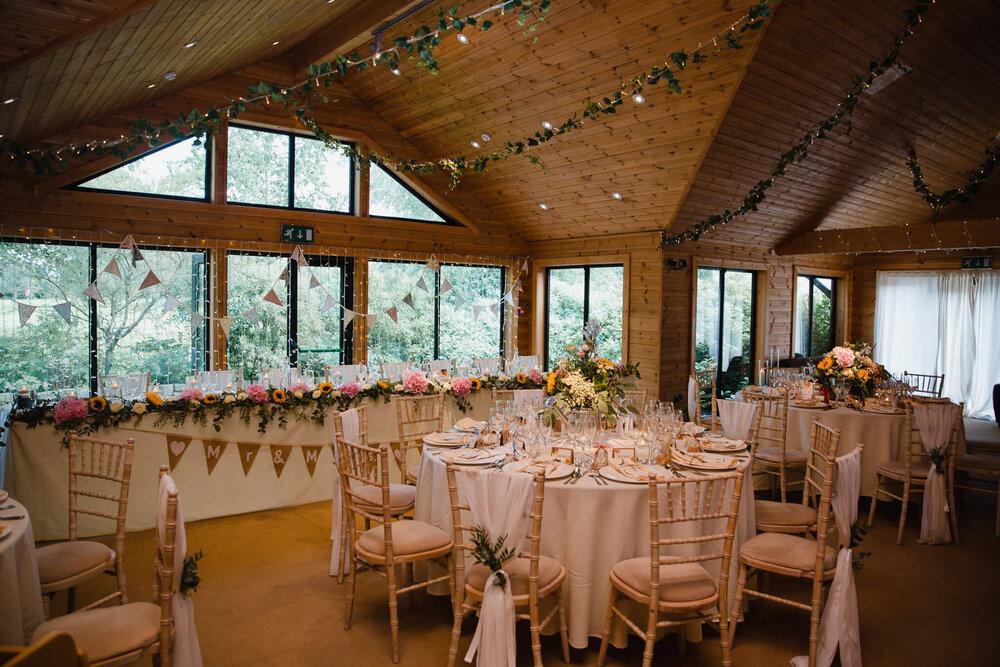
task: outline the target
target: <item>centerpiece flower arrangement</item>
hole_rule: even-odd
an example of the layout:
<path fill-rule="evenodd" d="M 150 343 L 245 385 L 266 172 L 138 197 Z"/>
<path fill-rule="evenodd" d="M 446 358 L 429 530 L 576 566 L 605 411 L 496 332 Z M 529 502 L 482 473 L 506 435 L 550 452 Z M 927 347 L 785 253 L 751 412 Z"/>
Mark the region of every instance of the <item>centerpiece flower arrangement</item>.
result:
<path fill-rule="evenodd" d="M 598 412 L 611 424 L 616 423 L 616 414 L 613 406 L 616 399 L 624 397 L 624 389 L 633 387 L 623 383 L 623 379 L 630 376 L 640 377 L 637 365 L 614 362 L 598 354 L 598 337 L 602 329 L 595 320 L 585 323 L 581 345 L 569 345 L 564 348 L 567 355 L 559 360 L 554 370 L 547 375 L 546 394 L 557 398 L 556 404 L 563 410 L 593 410 Z"/>
<path fill-rule="evenodd" d="M 851 395 L 862 400 L 873 394 L 876 384 L 889 377 L 888 371 L 872 360 L 872 347 L 862 342 L 852 344 L 845 342 L 843 346 L 833 347 L 813 369 L 813 375 L 821 386 L 829 390 L 836 384 L 847 384 Z"/>

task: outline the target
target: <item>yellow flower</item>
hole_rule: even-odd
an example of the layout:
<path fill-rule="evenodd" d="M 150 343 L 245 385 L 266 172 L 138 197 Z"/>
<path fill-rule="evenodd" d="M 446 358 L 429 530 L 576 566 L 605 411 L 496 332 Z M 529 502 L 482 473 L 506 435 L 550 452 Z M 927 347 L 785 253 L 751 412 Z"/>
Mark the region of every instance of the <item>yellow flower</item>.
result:
<path fill-rule="evenodd" d="M 206 404 L 214 404 L 218 402 L 218 398 L 216 394 L 212 393 L 209 393 L 204 396 L 203 401 Z"/>
<path fill-rule="evenodd" d="M 471 389 L 477 391 L 481 389 L 482 385 L 481 381 L 477 378 L 474 377 L 470 379 Z"/>
<path fill-rule="evenodd" d="M 280 389 L 275 389 L 272 394 L 272 400 L 277 403 L 282 403 L 286 401 L 286 396 L 284 391 Z"/>
<path fill-rule="evenodd" d="M 856 374 L 859 379 L 864 382 L 867 382 L 869 378 L 869 372 L 865 369 L 859 369 Z"/>
<path fill-rule="evenodd" d="M 826 357 L 818 363 L 817 367 L 822 370 L 828 370 L 833 366 L 833 361 L 831 357 Z"/>
<path fill-rule="evenodd" d="M 325 394 L 329 394 L 333 389 L 333 385 L 328 382 L 323 382 L 318 386 L 318 390 Z"/>
<path fill-rule="evenodd" d="M 523 384 L 526 382 L 526 378 L 524 374 L 522 373 L 517 373 L 515 378 L 517 383 L 519 384 Z"/>
<path fill-rule="evenodd" d="M 448 370 L 445 368 L 441 368 L 439 374 L 443 376 L 448 376 Z"/>
<path fill-rule="evenodd" d="M 549 372 L 547 379 L 547 385 L 546 389 L 547 393 L 551 394 L 554 389 L 557 376 L 555 372 Z"/>
<path fill-rule="evenodd" d="M 98 412 L 105 410 L 107 406 L 107 401 L 103 398 L 98 396 L 90 398 L 88 402 L 91 410 Z"/>
<path fill-rule="evenodd" d="M 146 397 L 148 402 L 156 406 L 162 406 L 164 403 L 163 398 L 157 393 L 151 392 L 147 392 Z"/>
<path fill-rule="evenodd" d="M 379 388 L 383 389 L 383 390 L 388 388 L 390 386 L 385 382 L 381 380 L 380 379 L 377 383 L 379 387 Z"/>

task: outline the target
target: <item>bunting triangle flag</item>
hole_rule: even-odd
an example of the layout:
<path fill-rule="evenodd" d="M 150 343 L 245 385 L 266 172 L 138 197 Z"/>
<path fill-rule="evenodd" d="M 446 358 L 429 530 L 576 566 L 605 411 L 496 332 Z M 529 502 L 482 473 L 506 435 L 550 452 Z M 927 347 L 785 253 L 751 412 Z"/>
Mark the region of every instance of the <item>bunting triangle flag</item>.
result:
<path fill-rule="evenodd" d="M 375 325 L 377 320 L 378 314 L 368 314 L 364 316 L 364 318 L 369 332 L 371 332 Z"/>
<path fill-rule="evenodd" d="M 53 309 L 65 320 L 67 324 L 71 324 L 71 303 L 68 301 L 62 303 L 53 305 Z"/>
<path fill-rule="evenodd" d="M 234 318 L 228 317 L 223 317 L 218 320 L 219 326 L 223 333 L 227 338 L 229 337 L 232 324 Z"/>
<path fill-rule="evenodd" d="M 515 281 L 515 286 L 518 292 L 522 292 L 523 290 L 523 286 L 522 281 L 519 279 Z"/>
<path fill-rule="evenodd" d="M 410 308 L 415 310 L 415 308 L 413 304 L 412 293 L 408 293 L 402 300 L 402 302 L 409 306 Z"/>
<path fill-rule="evenodd" d="M 477 321 L 480 314 L 482 310 L 482 306 L 474 305 L 472 308 L 473 317 L 474 321 Z"/>
<path fill-rule="evenodd" d="M 491 303 L 489 307 L 490 310 L 493 315 L 497 315 L 499 310 L 498 304 L 494 303 Z"/>
<path fill-rule="evenodd" d="M 320 286 L 320 283 L 313 273 L 311 275 L 309 285 L 310 290 Z"/>
<path fill-rule="evenodd" d="M 276 476 L 280 478 L 283 469 L 287 463 L 292 447 L 288 445 L 269 445 L 273 464 Z"/>
<path fill-rule="evenodd" d="M 428 289 L 423 276 L 421 275 L 416 284 L 416 287 L 426 292 Z"/>
<path fill-rule="evenodd" d="M 263 298 L 263 301 L 269 302 L 283 308 L 284 305 L 279 298 L 272 288 L 268 292 Z"/>
<path fill-rule="evenodd" d="M 18 310 L 21 326 L 23 327 L 31 317 L 37 307 L 28 304 L 18 303 Z"/>
<path fill-rule="evenodd" d="M 207 466 L 208 474 L 211 475 L 219 461 L 226 448 L 228 443 L 222 440 L 216 440 L 204 439 L 203 444 Z"/>
<path fill-rule="evenodd" d="M 161 283 L 160 279 L 158 278 L 152 270 L 150 270 L 142 282 L 139 288 L 140 291 Z"/>
<path fill-rule="evenodd" d="M 138 248 L 134 247 L 132 249 L 132 255 L 131 260 L 133 268 L 135 268 L 138 262 L 143 261 L 144 257 Z"/>
<path fill-rule="evenodd" d="M 172 294 L 167 293 L 165 301 L 163 308 L 163 313 L 165 314 L 179 307 L 180 303 Z"/>
<path fill-rule="evenodd" d="M 247 476 L 252 466 L 261 445 L 258 443 L 237 443 L 241 463 L 245 476 Z"/>
<path fill-rule="evenodd" d="M 512 307 L 514 307 L 513 289 L 507 292 L 504 297 L 504 301 L 505 301 Z M 494 311 L 495 314 L 495 308 Z"/>
<path fill-rule="evenodd" d="M 520 270 L 519 275 L 524 274 L 528 272 L 528 259 L 525 259 Z"/>
<path fill-rule="evenodd" d="M 318 461 L 318 458 L 323 446 L 316 445 L 318 446 L 302 446 L 300 449 L 303 455 L 309 476 L 313 478 Z"/>
<path fill-rule="evenodd" d="M 119 266 L 115 258 L 112 258 L 107 265 L 103 271 L 103 272 L 122 278 Z"/>
<path fill-rule="evenodd" d="M 440 268 L 440 265 L 435 255 L 432 254 L 428 260 L 425 267 L 435 272 L 438 272 Z"/>
<path fill-rule="evenodd" d="M 200 325 L 208 318 L 197 313 L 191 313 L 191 328 L 192 332 L 197 330 Z"/>
<path fill-rule="evenodd" d="M 166 438 L 168 454 L 169 469 L 173 470 L 179 462 L 190 444 L 192 438 L 189 436 L 185 436 L 173 434 L 166 434 Z"/>
<path fill-rule="evenodd" d="M 452 284 L 444 277 L 441 284 L 441 289 L 440 293 L 443 295 L 452 289 Z"/>
<path fill-rule="evenodd" d="M 134 241 L 132 235 L 128 234 L 123 240 L 120 246 L 120 248 L 128 249 L 132 249 L 134 246 Z"/>
<path fill-rule="evenodd" d="M 286 282 L 289 280 L 289 274 L 288 269 L 286 266 L 282 271 L 278 278 L 278 279 L 283 281 Z"/>
<path fill-rule="evenodd" d="M 467 302 L 460 294 L 456 294 L 454 299 L 455 303 L 455 309 L 461 309 Z"/>
<path fill-rule="evenodd" d="M 254 324 L 259 324 L 260 322 L 258 312 L 256 306 L 254 306 L 248 311 L 244 315 Z"/>
<path fill-rule="evenodd" d="M 105 302 L 98 288 L 96 280 L 90 284 L 86 290 L 84 290 L 83 294 L 96 301 L 99 303 L 104 304 Z"/>
<path fill-rule="evenodd" d="M 337 305 L 337 301 L 331 295 L 327 294 L 324 304 L 321 310 L 321 313 L 325 313 L 332 308 Z"/>
<path fill-rule="evenodd" d="M 300 246 L 296 246 L 293 250 L 289 258 L 301 266 L 304 262 L 304 258 L 303 253 Z"/>
<path fill-rule="evenodd" d="M 346 329 L 353 319 L 355 314 L 354 311 L 349 310 L 344 308 L 344 318 L 343 327 Z"/>
<path fill-rule="evenodd" d="M 394 306 L 384 312 L 391 318 L 395 324 L 398 320 L 397 308 Z"/>

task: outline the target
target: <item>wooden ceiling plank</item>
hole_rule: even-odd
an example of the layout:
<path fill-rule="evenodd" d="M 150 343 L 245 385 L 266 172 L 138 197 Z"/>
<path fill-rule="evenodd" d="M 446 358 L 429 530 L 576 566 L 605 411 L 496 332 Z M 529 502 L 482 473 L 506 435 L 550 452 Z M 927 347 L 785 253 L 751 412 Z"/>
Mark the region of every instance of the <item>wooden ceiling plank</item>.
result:
<path fill-rule="evenodd" d="M 824 253 L 831 254 L 917 251 L 924 250 L 1000 247 L 1000 218 L 941 221 L 933 223 L 896 225 L 859 229 L 852 229 L 809 232 L 777 246 L 775 250 L 779 255 Z"/>

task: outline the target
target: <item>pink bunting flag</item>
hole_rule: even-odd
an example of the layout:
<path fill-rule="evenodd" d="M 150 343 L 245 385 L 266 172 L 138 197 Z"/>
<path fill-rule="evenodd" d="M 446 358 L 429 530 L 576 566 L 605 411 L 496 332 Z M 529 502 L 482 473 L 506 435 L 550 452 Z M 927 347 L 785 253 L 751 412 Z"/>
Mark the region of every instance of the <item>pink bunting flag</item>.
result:
<path fill-rule="evenodd" d="M 156 276 L 152 270 L 150 270 L 142 282 L 139 288 L 140 291 L 156 285 L 161 283 L 160 279 Z"/>
<path fill-rule="evenodd" d="M 499 310 L 499 305 L 495 303 L 491 303 L 489 307 L 490 310 L 493 315 L 497 315 Z"/>
<path fill-rule="evenodd" d="M 344 318 L 343 327 L 346 329 L 353 319 L 355 315 L 354 311 L 349 310 L 344 308 Z"/>
<path fill-rule="evenodd" d="M 112 258 L 107 265 L 103 271 L 103 272 L 122 278 L 119 266 L 115 258 Z"/>
<path fill-rule="evenodd" d="M 524 274 L 528 272 L 528 259 L 525 259 L 520 270 L 519 274 Z"/>
<path fill-rule="evenodd" d="M 104 304 L 105 302 L 98 288 L 96 280 L 90 284 L 86 290 L 84 290 L 83 294 L 96 301 L 99 303 Z"/>
<path fill-rule="evenodd" d="M 296 246 L 293 250 L 289 258 L 302 266 L 304 260 L 303 253 L 300 246 Z"/>
<path fill-rule="evenodd" d="M 218 320 L 219 326 L 225 336 L 228 338 L 229 336 L 233 320 L 231 317 L 224 317 Z"/>
<path fill-rule="evenodd" d="M 323 306 L 320 313 L 325 313 L 339 303 L 331 295 L 327 295 Z"/>
<path fill-rule="evenodd" d="M 441 284 L 441 293 L 442 295 L 446 293 L 452 289 L 452 284 L 445 277 Z"/>
<path fill-rule="evenodd" d="M 288 269 L 286 266 L 282 271 L 278 278 L 280 280 L 286 282 L 289 280 L 289 274 Z"/>
<path fill-rule="evenodd" d="M 62 303 L 53 305 L 53 309 L 65 320 L 67 324 L 71 324 L 71 303 L 68 301 Z"/>
<path fill-rule="evenodd" d="M 273 289 L 270 289 L 267 294 L 263 297 L 263 301 L 269 302 L 282 308 L 284 305 Z"/>
<path fill-rule="evenodd" d="M 132 249 L 134 246 L 134 241 L 132 235 L 127 235 L 121 243 L 120 248 L 128 249 Z"/>
<path fill-rule="evenodd" d="M 20 321 L 20 325 L 23 327 L 29 320 L 36 309 L 36 307 L 28 304 L 18 303 L 18 310 Z"/>
<path fill-rule="evenodd" d="M 367 325 L 368 331 L 371 332 L 375 325 L 377 320 L 378 314 L 367 314 L 364 319 Z"/>
<path fill-rule="evenodd" d="M 391 318 L 395 324 L 398 320 L 397 308 L 394 306 L 384 312 Z"/>
<path fill-rule="evenodd" d="M 403 299 L 402 302 L 410 307 L 410 308 L 415 310 L 415 308 L 413 304 L 412 293 L 408 293 Z"/>
<path fill-rule="evenodd" d="M 440 268 L 440 265 L 435 255 L 431 255 L 425 267 L 435 272 L 438 272 Z"/>

